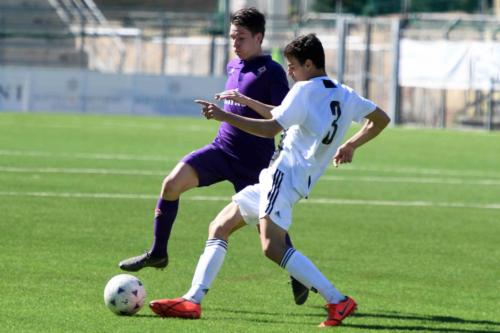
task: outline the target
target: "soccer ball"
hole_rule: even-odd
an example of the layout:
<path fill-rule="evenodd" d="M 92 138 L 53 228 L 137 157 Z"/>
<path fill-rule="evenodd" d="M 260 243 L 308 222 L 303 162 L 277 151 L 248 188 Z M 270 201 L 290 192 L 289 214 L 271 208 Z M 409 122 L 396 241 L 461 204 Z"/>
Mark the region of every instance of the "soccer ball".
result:
<path fill-rule="evenodd" d="M 141 281 L 135 276 L 128 274 L 119 274 L 110 279 L 106 285 L 104 291 L 104 302 L 109 309 L 116 314 L 121 315 L 132 315 L 139 311 L 145 303 L 146 293 L 145 289 Z"/>

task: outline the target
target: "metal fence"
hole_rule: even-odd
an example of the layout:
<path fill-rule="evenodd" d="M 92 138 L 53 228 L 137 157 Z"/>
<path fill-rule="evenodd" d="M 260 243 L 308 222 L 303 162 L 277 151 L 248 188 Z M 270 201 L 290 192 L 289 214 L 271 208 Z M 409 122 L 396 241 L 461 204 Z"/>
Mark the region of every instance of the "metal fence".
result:
<path fill-rule="evenodd" d="M 30 66 L 75 67 L 104 72 L 161 75 L 201 75 L 216 76 L 225 75 L 225 64 L 232 55 L 227 33 L 227 18 L 219 14 L 130 12 L 121 8 L 102 13 L 96 8 L 81 8 L 77 11 L 66 6 L 68 1 L 53 0 L 20 6 L 13 0 L 7 0 L 0 5 L 0 65 Z M 277 60 L 282 60 L 281 52 L 288 41 L 300 34 L 315 32 L 323 42 L 327 59 L 327 72 L 390 112 L 396 124 L 442 128 L 479 127 L 491 130 L 500 128 L 500 93 L 495 82 L 489 89 L 441 89 L 421 87 L 401 86 L 399 82 L 400 68 L 400 44 L 402 37 L 417 40 L 459 40 L 499 42 L 500 20 L 494 17 L 482 16 L 457 16 L 427 15 L 400 17 L 369 18 L 330 14 L 307 14 L 300 17 L 268 17 L 269 26 L 263 46 L 266 52 L 272 53 Z"/>

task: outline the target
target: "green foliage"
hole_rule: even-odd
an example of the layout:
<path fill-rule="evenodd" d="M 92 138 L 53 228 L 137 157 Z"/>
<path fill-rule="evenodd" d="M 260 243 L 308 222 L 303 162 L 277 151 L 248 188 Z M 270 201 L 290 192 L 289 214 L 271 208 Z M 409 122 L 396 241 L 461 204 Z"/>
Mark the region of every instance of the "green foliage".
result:
<path fill-rule="evenodd" d="M 322 298 L 314 293 L 304 306 L 294 306 L 286 272 L 262 256 L 255 228 L 244 228 L 231 238 L 225 264 L 204 303 L 202 319 L 197 321 L 159 319 L 146 307 L 133 317 L 120 317 L 111 313 L 103 304 L 103 289 L 109 279 L 120 272 L 117 262 L 148 248 L 152 237 L 152 215 L 162 179 L 182 156 L 212 140 L 217 130 L 216 122 L 189 118 L 142 117 L 52 114 L 0 113 L 0 234 L 2 273 L 2 332 L 312 332 L 325 317 Z M 329 169 L 310 197 L 295 207 L 291 233 L 295 246 L 312 260 L 339 289 L 355 298 L 359 304 L 358 314 L 346 320 L 335 332 L 486 332 L 499 330 L 498 287 L 500 247 L 499 201 L 500 195 L 500 133 L 466 132 L 414 129 L 388 129 L 381 136 L 358 151 L 353 164 Z M 225 182 L 212 187 L 195 189 L 183 196 L 169 247 L 170 265 L 165 271 L 146 269 L 135 274 L 145 283 L 148 299 L 181 296 L 188 288 L 206 237 L 208 223 L 230 199 L 232 187 Z"/>
<path fill-rule="evenodd" d="M 405 0 L 341 0 L 342 12 L 359 15 L 379 15 L 395 13 L 400 13 L 403 9 Z M 409 7 L 407 12 L 436 12 L 459 11 L 470 13 L 475 12 L 479 10 L 479 1 L 475 0 L 456 0 L 452 1 L 446 0 L 412 0 L 408 2 Z M 337 5 L 337 0 L 316 0 L 313 6 L 313 11 L 324 12 L 332 12 L 336 11 Z M 491 6 L 491 0 L 488 4 Z"/>

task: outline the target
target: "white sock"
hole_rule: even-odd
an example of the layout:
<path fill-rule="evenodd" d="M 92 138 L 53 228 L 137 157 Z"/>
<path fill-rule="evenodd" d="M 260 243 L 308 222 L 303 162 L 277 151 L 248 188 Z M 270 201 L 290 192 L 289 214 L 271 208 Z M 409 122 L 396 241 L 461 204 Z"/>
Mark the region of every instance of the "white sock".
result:
<path fill-rule="evenodd" d="M 285 253 L 281 262 L 280 266 L 284 268 L 297 280 L 307 287 L 316 289 L 325 299 L 328 304 L 333 303 L 337 304 L 345 299 L 345 296 L 336 289 L 333 285 L 318 269 L 308 258 L 293 248 L 289 248 Z"/>
<path fill-rule="evenodd" d="M 211 239 L 207 240 L 205 249 L 198 262 L 192 282 L 192 285 L 189 291 L 182 297 L 190 301 L 200 304 L 203 298 L 208 291 L 212 283 L 215 279 L 224 261 L 225 255 L 227 251 L 227 241 L 219 239 Z"/>

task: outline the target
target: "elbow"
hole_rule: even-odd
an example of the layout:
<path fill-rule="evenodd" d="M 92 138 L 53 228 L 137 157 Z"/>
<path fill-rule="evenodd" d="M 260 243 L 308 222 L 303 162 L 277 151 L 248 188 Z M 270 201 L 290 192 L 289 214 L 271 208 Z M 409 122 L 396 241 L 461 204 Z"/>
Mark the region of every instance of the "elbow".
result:
<path fill-rule="evenodd" d="M 268 125 L 262 128 L 265 130 L 262 132 L 262 136 L 266 138 L 273 138 L 279 133 L 283 130 L 283 129 L 276 120 L 270 120 L 272 121 L 267 121 Z"/>
<path fill-rule="evenodd" d="M 379 128 L 377 129 L 382 130 L 384 129 L 390 124 L 391 120 L 387 113 L 381 110 L 377 114 L 377 116 L 371 119 L 373 123 L 374 127 Z"/>
<path fill-rule="evenodd" d="M 389 125 L 391 121 L 391 119 L 385 112 L 384 115 L 381 120 L 380 128 L 383 129 Z"/>

